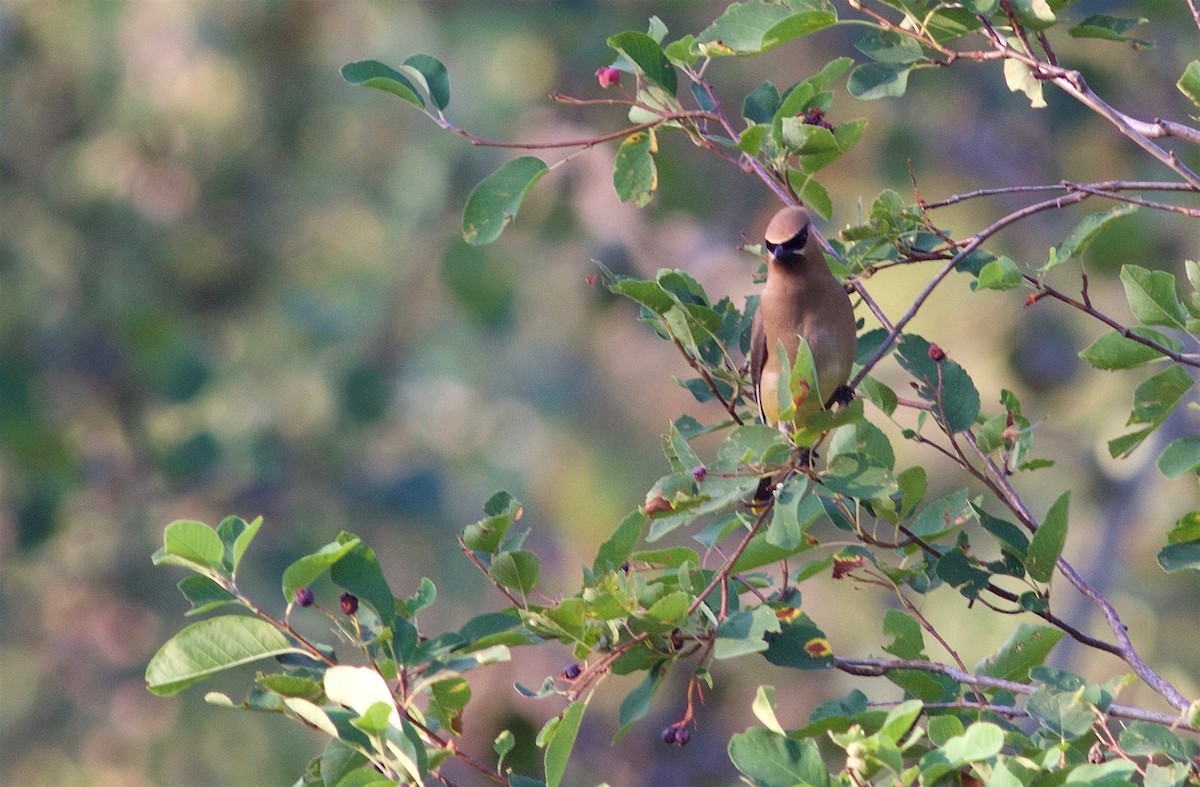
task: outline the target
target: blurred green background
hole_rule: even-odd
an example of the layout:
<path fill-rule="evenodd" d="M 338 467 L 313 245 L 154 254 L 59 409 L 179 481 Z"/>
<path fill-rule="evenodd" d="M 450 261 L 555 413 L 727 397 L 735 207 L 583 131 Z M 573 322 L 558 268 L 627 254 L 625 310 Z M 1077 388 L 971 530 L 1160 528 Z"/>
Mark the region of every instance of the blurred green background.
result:
<path fill-rule="evenodd" d="M 723 2 L 232 2 L 26 2 L 0 4 L 0 784 L 19 785 L 289 785 L 322 741 L 280 718 L 223 711 L 204 705 L 200 688 L 168 700 L 146 694 L 141 672 L 158 645 L 184 624 L 179 571 L 149 565 L 168 521 L 263 515 L 267 522 L 242 570 L 244 586 L 281 610 L 277 577 L 288 563 L 350 528 L 374 546 L 397 593 L 406 596 L 428 575 L 440 591 L 425 628 L 452 627 L 501 602 L 457 551 L 453 538 L 497 488 L 522 499 L 548 590 L 569 589 L 599 543 L 664 470 L 657 435 L 681 412 L 714 422 L 720 410 L 697 404 L 672 379 L 690 376 L 680 357 L 636 321 L 634 309 L 586 285 L 594 260 L 631 274 L 682 266 L 718 296 L 751 294 L 757 260 L 736 251 L 744 236 L 754 239 L 776 205 L 757 182 L 664 135 L 658 199 L 643 212 L 617 202 L 610 183 L 612 147 L 593 150 L 543 180 L 501 241 L 480 250 L 460 241 L 460 209 L 471 187 L 512 153 L 470 147 L 387 94 L 349 88 L 337 74 L 343 62 L 371 57 L 394 63 L 420 50 L 442 58 L 452 73 L 451 120 L 481 137 L 531 141 L 584 137 L 621 128 L 621 113 L 555 106 L 549 92 L 599 97 L 593 71 L 611 60 L 604 38 L 659 15 L 675 35 L 699 31 L 725 7 Z M 1200 694 L 1196 580 L 1164 577 L 1153 562 L 1164 528 L 1197 504 L 1195 479 L 1162 480 L 1150 445 L 1123 464 L 1106 459 L 1105 441 L 1121 433 L 1139 373 L 1099 374 L 1074 358 L 1102 327 L 1047 301 L 1023 309 L 1024 292 L 971 294 L 965 277 L 947 282 L 912 326 L 964 364 L 993 408 L 1002 386 L 1018 391 L 1054 469 L 1019 479 L 1035 513 L 1072 488 L 1072 558 L 1123 610 L 1136 644 L 1188 696 Z M 886 186 L 911 196 L 910 172 L 929 201 L 981 186 L 1166 176 L 1141 153 L 1053 89 L 1045 111 L 1006 91 L 998 67 L 968 65 L 915 75 L 905 99 L 862 104 L 840 94 L 829 120 L 870 119 L 863 145 L 824 179 L 834 197 L 836 229 Z M 612 714 L 626 687 L 614 680 L 589 714 L 569 784 L 731 784 L 723 742 L 748 724 L 755 684 L 779 686 L 783 724 L 800 725 L 816 702 L 865 684 L 841 676 L 789 673 L 746 658 L 723 667 L 688 750 L 662 746 L 657 731 L 683 713 L 682 682 L 663 687 L 651 716 L 614 749 Z M 1198 39 L 1184 4 L 1122 3 L 1124 13 L 1152 17 L 1138 32 L 1158 49 L 1062 40 L 1059 53 L 1116 106 L 1141 117 L 1184 118 L 1191 107 L 1173 87 Z M 1143 211 L 1103 237 L 1088 255 L 1092 301 L 1121 319 L 1129 318 L 1114 273 L 1123 261 L 1180 273 L 1183 259 L 1200 257 L 1200 238 L 1187 220 Z M 512 681 L 535 685 L 569 660 L 566 651 L 542 647 L 473 680 L 476 697 L 465 720 L 470 747 L 485 760 L 501 724 L 515 724 L 527 758 L 533 733 L 560 705 L 517 698 Z M 731 110 L 765 77 L 785 87 L 852 49 L 852 33 L 836 30 L 752 60 L 715 62 L 709 73 Z M 843 586 L 808 590 L 805 605 L 844 654 L 873 654 L 886 597 Z M 922 605 L 972 664 L 1008 633 L 945 592 Z M 1085 213 L 1038 216 L 989 248 L 1035 266 Z M 932 273 L 916 267 L 875 277 L 867 285 L 895 317 Z M 974 231 L 1021 201 L 968 202 L 938 216 L 955 231 Z M 1102 678 L 1122 671 L 1116 662 L 1063 645 L 1053 662 Z M 953 491 L 963 481 L 905 445 L 899 463 L 932 462 L 933 493 Z M 1102 624 L 1061 587 L 1059 613 L 1100 634 Z M 1193 414 L 1169 422 L 1163 439 L 1197 429 Z M 250 671 L 212 686 L 242 696 Z M 1054 283 L 1077 292 L 1077 268 L 1062 266 Z M 1134 687 L 1121 700 L 1163 707 Z M 1077 18 L 1112 3 L 1081 3 L 1069 13 Z"/>

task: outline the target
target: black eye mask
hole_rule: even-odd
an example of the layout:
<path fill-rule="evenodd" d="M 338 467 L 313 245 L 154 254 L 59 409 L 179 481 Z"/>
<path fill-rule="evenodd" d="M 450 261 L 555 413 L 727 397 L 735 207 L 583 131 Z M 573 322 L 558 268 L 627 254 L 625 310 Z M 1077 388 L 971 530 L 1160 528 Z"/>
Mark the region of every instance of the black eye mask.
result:
<path fill-rule="evenodd" d="M 777 259 L 781 259 L 787 256 L 795 256 L 801 253 L 809 238 L 809 227 L 805 226 L 797 235 L 781 243 L 777 243 L 773 244 L 768 242 L 766 245 L 769 252 Z"/>

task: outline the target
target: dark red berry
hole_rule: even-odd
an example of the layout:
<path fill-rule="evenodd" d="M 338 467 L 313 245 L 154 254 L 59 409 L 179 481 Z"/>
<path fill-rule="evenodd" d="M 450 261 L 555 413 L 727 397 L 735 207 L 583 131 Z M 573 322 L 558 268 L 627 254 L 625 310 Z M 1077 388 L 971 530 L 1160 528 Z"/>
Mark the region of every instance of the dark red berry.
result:
<path fill-rule="evenodd" d="M 562 676 L 568 680 L 574 680 L 580 676 L 582 670 L 579 664 L 575 663 L 570 663 L 562 671 Z"/>
<path fill-rule="evenodd" d="M 682 727 L 675 730 L 674 738 L 674 742 L 681 747 L 687 745 L 690 739 L 690 732 L 686 727 Z"/>
<path fill-rule="evenodd" d="M 936 362 L 942 361 L 946 356 L 945 351 L 936 344 L 931 342 L 928 352 L 929 357 Z"/>
<path fill-rule="evenodd" d="M 341 611 L 348 616 L 353 615 L 357 612 L 358 606 L 358 598 L 346 591 L 340 598 L 340 603 Z"/>
<path fill-rule="evenodd" d="M 661 737 L 663 742 L 668 745 L 673 745 L 676 741 L 677 732 L 675 727 L 671 726 L 667 726 L 662 730 Z"/>
<path fill-rule="evenodd" d="M 295 604 L 301 607 L 310 607 L 314 602 L 314 595 L 310 588 L 306 587 L 298 587 L 294 593 L 294 600 Z"/>

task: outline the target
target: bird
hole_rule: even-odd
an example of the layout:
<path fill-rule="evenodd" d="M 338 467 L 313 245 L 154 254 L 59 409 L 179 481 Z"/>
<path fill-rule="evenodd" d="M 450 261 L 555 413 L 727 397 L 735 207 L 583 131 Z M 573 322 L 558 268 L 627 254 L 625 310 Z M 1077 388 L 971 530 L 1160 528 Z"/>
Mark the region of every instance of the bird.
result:
<path fill-rule="evenodd" d="M 750 354 L 751 379 L 762 422 L 789 433 L 802 428 L 813 415 L 844 395 L 855 357 L 857 328 L 852 304 L 844 287 L 834 277 L 824 261 L 808 210 L 798 205 L 781 208 L 773 217 L 763 233 L 768 254 L 767 276 L 752 323 Z M 776 348 L 781 341 L 789 362 L 794 364 L 799 345 L 799 336 L 805 339 L 812 353 L 819 392 L 792 391 L 796 404 L 796 415 L 787 422 L 781 423 L 778 388 L 783 372 Z"/>

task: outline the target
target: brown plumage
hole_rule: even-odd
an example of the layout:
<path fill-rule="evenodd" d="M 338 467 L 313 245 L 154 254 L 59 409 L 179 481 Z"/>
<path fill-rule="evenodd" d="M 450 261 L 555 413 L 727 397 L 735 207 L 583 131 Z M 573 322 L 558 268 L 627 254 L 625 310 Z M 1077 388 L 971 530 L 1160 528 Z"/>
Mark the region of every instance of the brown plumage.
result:
<path fill-rule="evenodd" d="M 781 373 L 780 359 L 776 357 L 776 345 L 781 340 L 790 361 L 794 363 L 801 335 L 807 341 L 814 359 L 820 396 L 813 392 L 798 404 L 795 420 L 783 427 L 801 426 L 816 412 L 823 408 L 849 378 L 855 356 L 856 328 L 853 310 L 845 289 L 833 276 L 825 262 L 815 236 L 810 232 L 811 216 L 803 207 L 785 207 L 775 214 L 764 233 L 769 252 L 767 278 L 753 322 L 750 355 L 750 369 L 760 413 L 765 423 L 778 427 L 780 411 L 777 391 Z"/>

